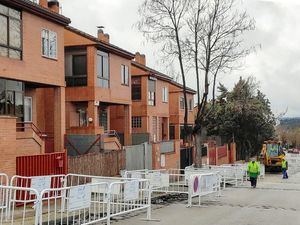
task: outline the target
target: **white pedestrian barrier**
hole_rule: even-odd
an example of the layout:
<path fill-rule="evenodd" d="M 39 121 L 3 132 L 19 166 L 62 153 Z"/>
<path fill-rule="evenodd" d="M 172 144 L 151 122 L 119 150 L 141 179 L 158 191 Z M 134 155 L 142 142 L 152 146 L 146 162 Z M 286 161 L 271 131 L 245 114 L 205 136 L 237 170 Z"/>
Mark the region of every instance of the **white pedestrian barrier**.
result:
<path fill-rule="evenodd" d="M 111 177 L 91 176 L 75 174 L 67 174 L 65 184 L 71 186 L 78 185 L 84 183 L 96 183 L 103 182 L 109 184 L 108 199 L 108 204 L 107 208 L 108 218 L 107 218 L 109 225 L 111 218 L 122 215 L 141 210 L 147 210 L 147 220 L 151 220 L 151 191 L 150 184 L 149 180 L 141 178 L 123 178 Z M 97 191 L 106 192 L 102 189 Z M 92 192 L 94 191 L 92 188 Z"/>
<path fill-rule="evenodd" d="M 108 218 L 108 193 L 109 187 L 107 183 L 93 183 L 76 186 L 42 190 L 40 203 L 38 209 L 39 224 L 62 224 L 66 225 L 77 224 L 95 224 L 104 221 L 106 222 Z"/>
<path fill-rule="evenodd" d="M 170 194 L 174 193 L 179 194 L 188 194 L 188 199 L 192 198 L 190 190 L 191 189 L 190 176 L 195 175 L 207 174 L 207 171 L 194 171 L 190 170 L 172 169 L 167 170 L 148 170 L 126 171 L 124 172 L 124 176 L 128 178 L 141 177 L 150 180 L 151 188 L 153 193 L 165 193 Z M 211 172 L 211 174 L 214 174 L 217 179 L 218 186 L 216 185 L 217 188 L 213 191 L 220 193 L 221 189 L 220 184 L 220 177 L 217 173 Z"/>
<path fill-rule="evenodd" d="M 199 175 L 195 174 L 190 176 L 189 183 L 189 191 L 188 206 L 190 207 L 194 206 L 192 200 L 194 197 L 198 197 L 198 206 L 201 206 L 201 197 L 204 196 L 219 192 L 220 188 L 219 177 L 216 173 L 206 173 L 208 174 L 203 174 Z"/>
<path fill-rule="evenodd" d="M 11 181 L 9 186 L 0 185 L 0 225 L 5 224 L 20 224 L 24 225 L 31 224 L 37 225 L 44 224 L 61 224 L 68 225 L 79 224 L 83 225 L 104 223 L 109 224 L 112 218 L 118 216 L 128 214 L 137 211 L 147 211 L 147 220 L 151 220 L 151 191 L 149 179 L 130 179 L 110 177 L 91 176 L 72 174 L 67 175 L 61 175 L 38 177 L 30 177 L 14 176 Z"/>
<path fill-rule="evenodd" d="M 198 171 L 198 172 L 205 173 L 216 173 L 220 175 L 221 179 L 221 183 L 223 184 L 223 188 L 226 188 L 226 184 L 231 184 L 237 186 L 241 185 L 245 180 L 245 172 L 243 168 L 244 167 L 229 165 L 216 166 L 212 165 L 207 165 L 201 168 L 189 167 L 185 168 L 186 172 L 184 173 L 194 173 Z"/>
<path fill-rule="evenodd" d="M 285 157 L 286 161 L 287 159 L 288 165 L 288 174 L 292 174 L 290 175 L 300 172 L 300 154 L 291 153 L 287 153 Z"/>
<path fill-rule="evenodd" d="M 10 186 L 15 187 L 22 187 L 31 188 L 37 190 L 40 194 L 41 192 L 41 191 L 45 189 L 56 188 L 62 187 L 65 179 L 65 175 L 59 175 L 39 176 L 32 176 L 26 177 L 28 176 L 22 176 L 16 175 L 12 177 L 10 182 Z"/>
<path fill-rule="evenodd" d="M 19 187 L 4 186 L 0 186 L 0 191 L 1 195 L 0 200 L 1 207 L 0 208 L 0 224 L 23 225 L 31 224 L 34 225 L 38 225 L 38 219 L 37 206 L 39 203 L 39 193 L 35 189 Z M 2 200 L 7 201 L 8 204 L 1 204 Z"/>

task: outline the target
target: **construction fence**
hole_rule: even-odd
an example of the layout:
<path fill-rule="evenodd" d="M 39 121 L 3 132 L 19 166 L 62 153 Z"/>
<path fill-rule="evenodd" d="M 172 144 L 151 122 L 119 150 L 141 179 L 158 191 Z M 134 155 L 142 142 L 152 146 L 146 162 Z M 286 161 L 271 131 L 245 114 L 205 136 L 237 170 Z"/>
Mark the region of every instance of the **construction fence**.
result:
<path fill-rule="evenodd" d="M 117 176 L 121 170 L 124 170 L 126 165 L 126 157 L 127 153 L 123 150 L 116 151 L 107 151 L 96 153 L 92 153 L 78 156 L 68 157 L 68 173 L 83 174 L 101 176 Z"/>
<path fill-rule="evenodd" d="M 130 179 L 110 177 L 93 176 L 72 174 L 65 175 L 30 177 L 14 176 L 8 185 L 4 185 L 0 186 L 0 224 L 32 224 L 36 225 L 41 224 L 58 224 L 62 225 L 81 224 L 97 224 L 101 222 L 109 224 L 112 218 L 140 210 L 147 210 L 147 219 L 151 220 L 151 192 L 149 180 L 143 179 Z M 23 186 L 18 185 L 23 183 Z"/>

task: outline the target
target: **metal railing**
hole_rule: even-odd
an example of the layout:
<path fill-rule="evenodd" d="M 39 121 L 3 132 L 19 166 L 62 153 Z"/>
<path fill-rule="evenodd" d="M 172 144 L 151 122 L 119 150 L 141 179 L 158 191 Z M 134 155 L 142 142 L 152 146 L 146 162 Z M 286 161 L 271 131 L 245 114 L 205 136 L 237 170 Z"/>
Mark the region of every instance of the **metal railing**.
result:
<path fill-rule="evenodd" d="M 46 138 L 48 136 L 47 133 L 41 131 L 34 123 L 30 122 L 17 122 L 16 131 L 19 132 L 23 132 L 27 130 L 31 130 L 32 131 L 37 135 L 42 138 Z"/>
<path fill-rule="evenodd" d="M 143 179 L 130 179 L 122 178 L 93 176 L 74 174 L 69 174 L 64 176 L 26 177 L 16 176 L 10 181 L 11 186 L 0 186 L 0 225 L 5 224 L 32 224 L 36 225 L 41 224 L 64 224 L 68 225 L 75 224 L 97 224 L 103 222 L 109 225 L 112 218 L 117 216 L 126 215 L 136 211 L 147 211 L 147 220 L 151 220 L 151 189 L 149 180 Z M 55 180 L 59 179 L 59 182 L 52 183 L 53 179 Z M 19 184 L 25 186 L 20 188 Z"/>
<path fill-rule="evenodd" d="M 210 176 L 214 176 L 214 179 L 210 181 L 213 187 L 213 189 L 209 191 L 197 190 L 197 196 L 201 196 L 208 195 L 214 193 L 218 193 L 219 197 L 221 194 L 221 178 L 219 174 L 215 172 L 208 173 L 204 171 L 191 172 L 185 175 L 185 170 L 177 169 L 170 169 L 168 170 L 146 170 L 124 171 L 124 177 L 138 179 L 143 178 L 148 179 L 152 188 L 152 192 L 155 193 L 180 194 L 188 194 L 188 206 L 192 206 L 192 198 L 196 196 L 194 191 L 193 193 L 194 182 L 191 182 L 191 177 L 197 175 L 195 176 L 199 176 L 209 174 Z M 199 180 L 199 187 L 203 187 L 203 180 Z"/>

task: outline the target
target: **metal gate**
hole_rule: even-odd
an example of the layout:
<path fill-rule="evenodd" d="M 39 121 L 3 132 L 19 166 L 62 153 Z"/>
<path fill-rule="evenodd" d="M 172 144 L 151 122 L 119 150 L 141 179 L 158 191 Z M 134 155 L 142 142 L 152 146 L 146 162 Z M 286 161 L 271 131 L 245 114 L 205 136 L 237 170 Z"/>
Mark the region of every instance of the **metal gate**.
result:
<path fill-rule="evenodd" d="M 126 146 L 124 147 L 126 151 L 126 170 L 135 170 L 148 169 L 152 169 L 152 145 L 147 143 L 145 143 L 140 145 Z"/>
<path fill-rule="evenodd" d="M 192 165 L 193 163 L 193 148 L 191 147 L 189 148 L 181 148 L 180 155 L 180 165 L 181 169 L 185 169 L 187 167 Z"/>
<path fill-rule="evenodd" d="M 67 152 L 65 151 L 66 152 L 61 152 L 39 155 L 25 156 L 17 157 L 16 160 L 16 175 L 25 176 L 44 176 L 48 175 L 67 174 L 68 169 L 67 160 Z"/>

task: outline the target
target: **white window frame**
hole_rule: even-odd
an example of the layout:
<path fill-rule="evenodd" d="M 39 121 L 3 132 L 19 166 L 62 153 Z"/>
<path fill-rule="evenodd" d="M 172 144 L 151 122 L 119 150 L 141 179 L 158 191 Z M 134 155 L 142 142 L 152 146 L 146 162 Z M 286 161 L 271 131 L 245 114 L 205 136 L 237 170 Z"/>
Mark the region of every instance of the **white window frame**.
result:
<path fill-rule="evenodd" d="M 24 122 L 33 122 L 33 111 L 32 113 L 33 109 L 32 111 L 33 103 L 32 97 L 26 96 L 24 96 L 24 108 L 25 108 L 25 102 L 26 100 L 25 99 L 30 99 L 30 116 L 31 120 L 26 120 L 25 117 L 25 109 L 24 111 Z"/>
<path fill-rule="evenodd" d="M 163 103 L 168 103 L 168 96 L 169 98 L 168 94 L 169 95 L 168 91 L 168 87 L 163 87 L 162 90 L 162 99 Z"/>
<path fill-rule="evenodd" d="M 41 34 L 41 52 L 42 56 L 51 59 L 57 59 L 58 45 L 58 38 L 57 33 L 48 29 L 42 29 Z M 51 53 L 51 49 L 50 47 L 51 41 L 50 39 L 51 35 L 54 35 L 56 40 L 55 45 L 55 53 Z M 44 32 L 46 33 L 47 37 L 47 53 L 45 54 L 44 55 L 43 42 Z"/>
<path fill-rule="evenodd" d="M 121 84 L 124 85 L 129 86 L 129 75 L 130 77 L 129 72 L 129 67 L 125 65 L 121 65 Z"/>

